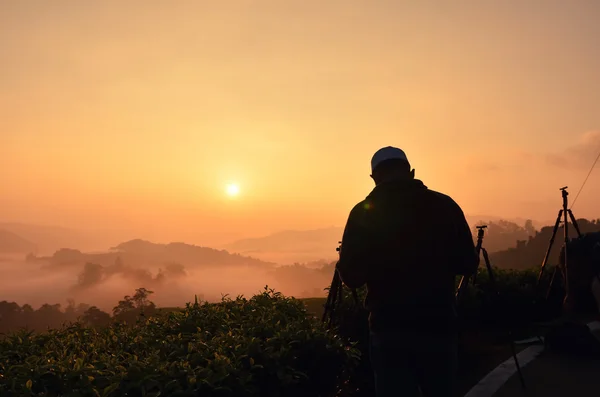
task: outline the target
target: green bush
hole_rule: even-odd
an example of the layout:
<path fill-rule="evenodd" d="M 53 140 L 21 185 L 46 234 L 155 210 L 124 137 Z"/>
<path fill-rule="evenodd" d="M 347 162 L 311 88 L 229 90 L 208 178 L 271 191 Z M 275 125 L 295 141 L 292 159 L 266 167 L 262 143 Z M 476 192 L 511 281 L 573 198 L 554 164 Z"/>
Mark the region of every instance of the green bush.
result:
<path fill-rule="evenodd" d="M 133 326 L 115 323 L 105 328 L 94 329 L 78 324 L 38 334 L 23 332 L 14 333 L 0 341 L 0 396 L 196 396 L 334 396 L 348 380 L 359 361 L 359 351 L 346 341 L 325 328 L 319 320 L 308 314 L 303 302 L 266 289 L 263 293 L 250 298 L 225 299 L 217 304 L 187 305 L 185 309 L 140 321 Z"/>
<path fill-rule="evenodd" d="M 532 321 L 546 319 L 556 314 L 556 310 L 561 307 L 549 307 L 550 303 L 545 301 L 545 292 L 551 276 L 554 269 L 550 265 L 545 272 L 539 289 L 536 287 L 539 269 L 534 269 L 519 270 L 492 268 L 495 284 L 490 281 L 488 270 L 482 265 L 478 270 L 475 282 L 471 279 L 460 302 L 458 302 L 457 310 L 461 320 L 469 327 L 484 328 L 490 327 L 497 328 L 498 324 L 505 324 L 511 328 L 517 328 L 525 326 Z M 364 324 L 368 315 L 362 307 L 366 291 L 365 287 L 358 289 L 359 305 L 356 304 L 349 289 L 344 286 L 344 296 L 341 303 L 336 305 L 335 322 L 341 335 L 350 337 L 356 340 L 357 333 L 364 334 L 364 330 L 357 330 L 358 324 Z M 310 307 L 315 311 L 316 302 L 310 301 Z M 457 277 L 455 286 L 457 289 L 461 278 Z"/>
<path fill-rule="evenodd" d="M 553 270 L 550 266 L 545 273 L 538 288 L 537 283 L 539 269 L 530 269 L 520 270 L 492 268 L 495 283 L 491 282 L 486 268 L 482 266 L 478 272 L 475 283 L 470 283 L 463 298 L 458 307 L 458 312 L 465 327 L 490 328 L 503 331 L 508 329 L 517 333 L 525 332 L 532 322 L 547 320 L 559 314 L 560 308 L 560 301 L 546 301 L 545 294 Z"/>

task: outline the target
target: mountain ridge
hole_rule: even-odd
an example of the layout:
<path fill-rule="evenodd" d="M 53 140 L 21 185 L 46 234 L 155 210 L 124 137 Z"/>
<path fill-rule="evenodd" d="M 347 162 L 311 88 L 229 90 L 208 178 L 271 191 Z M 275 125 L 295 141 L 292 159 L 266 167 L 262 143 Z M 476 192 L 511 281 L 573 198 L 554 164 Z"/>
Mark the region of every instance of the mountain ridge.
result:
<path fill-rule="evenodd" d="M 241 265 L 256 266 L 267 268 L 275 266 L 276 264 L 256 258 L 226 251 L 226 250 L 189 244 L 181 242 L 174 242 L 163 244 L 141 239 L 133 239 L 121 243 L 102 252 L 85 252 L 75 249 L 65 248 L 58 250 L 50 256 L 37 257 L 35 260 L 48 262 L 50 266 L 78 266 L 89 262 L 104 265 L 110 265 L 118 260 L 144 267 L 159 266 L 170 263 L 177 263 L 189 266 L 226 266 Z"/>
<path fill-rule="evenodd" d="M 37 245 L 25 238 L 13 232 L 4 229 L 0 229 L 0 253 L 5 254 L 26 254 L 37 251 Z"/>
<path fill-rule="evenodd" d="M 244 255 L 251 254 L 262 259 L 273 261 L 280 264 L 315 262 L 321 260 L 334 260 L 337 256 L 335 249 L 343 235 L 343 227 L 337 226 L 331 226 L 322 228 L 303 230 L 288 229 L 272 233 L 265 236 L 240 239 L 221 246 L 229 252 L 236 252 Z M 505 221 L 513 223 L 522 227 L 528 219 L 522 218 L 507 218 L 498 216 L 482 215 L 464 215 L 471 228 L 482 223 L 499 222 Z M 546 223 L 532 220 L 533 226 L 539 230 Z"/>

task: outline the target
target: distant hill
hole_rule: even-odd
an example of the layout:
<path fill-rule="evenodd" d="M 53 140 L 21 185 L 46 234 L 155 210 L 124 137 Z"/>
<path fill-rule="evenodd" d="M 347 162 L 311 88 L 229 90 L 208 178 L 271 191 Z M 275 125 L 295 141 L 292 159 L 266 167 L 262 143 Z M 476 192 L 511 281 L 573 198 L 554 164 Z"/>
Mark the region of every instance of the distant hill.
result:
<path fill-rule="evenodd" d="M 343 227 L 330 227 L 312 230 L 290 230 L 274 233 L 263 237 L 242 239 L 223 246 L 228 251 L 251 256 L 285 265 L 295 263 L 304 263 L 322 260 L 333 260 L 338 256 L 335 250 L 343 234 Z M 521 227 L 526 223 L 526 219 L 505 219 L 496 216 L 474 215 L 465 217 L 472 228 L 483 223 L 490 224 L 489 237 L 486 241 L 489 252 L 505 249 L 514 246 L 517 240 L 526 238 L 534 232 L 527 232 Z M 534 227 L 542 226 L 539 222 L 532 221 Z"/>
<path fill-rule="evenodd" d="M 80 266 L 88 262 L 104 266 L 111 266 L 118 260 L 132 267 L 151 268 L 175 263 L 186 266 L 186 268 L 201 267 L 223 267 L 239 265 L 253 266 L 263 268 L 271 268 L 276 264 L 237 254 L 231 254 L 224 250 L 220 250 L 177 242 L 166 244 L 159 244 L 139 239 L 125 242 L 113 247 L 109 251 L 100 253 L 86 253 L 72 249 L 62 249 L 55 252 L 52 256 L 38 258 L 38 260 L 44 261 L 53 266 Z"/>
<path fill-rule="evenodd" d="M 37 252 L 41 254 L 49 254 L 59 249 L 67 247 L 88 250 L 90 237 L 81 231 L 72 229 L 54 226 L 17 223 L 0 223 L 0 229 L 2 229 L 18 235 L 25 239 L 35 242 L 36 246 Z"/>
<path fill-rule="evenodd" d="M 147 241 L 136 239 L 118 245 L 110 250 L 126 254 L 135 254 L 149 257 L 155 260 L 164 260 L 173 261 L 184 264 L 227 266 L 228 265 L 251 265 L 265 267 L 269 267 L 275 264 L 270 263 L 254 258 L 237 254 L 232 254 L 225 250 L 221 250 L 178 242 L 174 242 L 167 244 L 158 244 Z"/>
<path fill-rule="evenodd" d="M 517 217 L 515 218 L 510 218 L 497 216 L 487 215 L 465 215 L 467 221 L 472 228 L 483 223 L 487 223 L 492 222 L 496 223 L 501 222 L 508 222 L 516 224 L 521 226 L 525 224 L 529 219 Z M 552 221 L 547 221 L 531 220 L 534 228 L 539 229 Z"/>
<path fill-rule="evenodd" d="M 244 236 L 243 234 L 231 232 L 215 233 L 209 229 L 203 230 L 174 230 L 173 233 L 153 230 L 141 230 L 135 226 L 115 225 L 111 228 L 86 228 L 84 224 L 79 228 L 72 228 L 53 225 L 46 225 L 0 221 L 0 229 L 14 233 L 36 244 L 38 255 L 52 255 L 55 251 L 65 248 L 75 249 L 88 252 L 106 251 L 106 247 L 112 246 L 121 242 L 136 238 L 140 238 L 151 241 L 186 241 L 192 243 L 198 243 L 217 248 L 223 244 Z"/>
<path fill-rule="evenodd" d="M 343 228 L 339 227 L 330 227 L 319 229 L 298 231 L 300 230 L 291 230 L 283 231 L 271 234 L 264 237 L 243 239 L 234 242 L 224 246 L 228 251 L 248 255 L 283 264 L 314 262 L 323 259 L 332 259 L 337 256 L 336 249 L 343 233 Z"/>
<path fill-rule="evenodd" d="M 517 242 L 509 248 L 498 252 L 490 253 L 490 260 L 493 265 L 501 268 L 522 269 L 541 266 L 555 225 L 543 227 L 532 236 Z M 564 228 L 562 224 L 558 229 L 549 258 L 548 264 L 557 265 L 559 253 L 563 244 Z M 600 220 L 576 219 L 581 233 L 600 232 Z M 577 235 L 571 223 L 569 223 L 569 231 L 572 239 Z"/>
<path fill-rule="evenodd" d="M 5 254 L 27 254 L 36 251 L 37 247 L 34 243 L 12 232 L 0 228 L 0 253 Z"/>

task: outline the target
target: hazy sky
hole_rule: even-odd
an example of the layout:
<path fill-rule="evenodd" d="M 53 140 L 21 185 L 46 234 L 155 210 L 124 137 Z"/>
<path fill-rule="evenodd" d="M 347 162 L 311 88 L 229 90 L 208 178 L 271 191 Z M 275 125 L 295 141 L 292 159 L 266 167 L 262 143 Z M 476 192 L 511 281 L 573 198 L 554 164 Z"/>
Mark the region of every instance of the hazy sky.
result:
<path fill-rule="evenodd" d="M 405 149 L 418 175 L 429 187 L 451 195 L 469 213 L 554 220 L 561 203 L 559 188 L 569 184 L 573 199 L 600 148 L 600 1 L 320 1 L 314 0 L 192 1 L 5 1 L 0 2 L 0 220 L 33 222 L 82 227 L 120 227 L 178 237 L 210 232 L 255 235 L 283 229 L 344 225 L 349 209 L 372 189 L 368 164 L 375 149 L 391 144 Z M 596 198 L 600 193 L 600 170 L 596 169 L 573 210 L 578 217 L 600 217 Z M 224 194 L 226 183 L 238 181 L 242 193 L 233 201 Z"/>

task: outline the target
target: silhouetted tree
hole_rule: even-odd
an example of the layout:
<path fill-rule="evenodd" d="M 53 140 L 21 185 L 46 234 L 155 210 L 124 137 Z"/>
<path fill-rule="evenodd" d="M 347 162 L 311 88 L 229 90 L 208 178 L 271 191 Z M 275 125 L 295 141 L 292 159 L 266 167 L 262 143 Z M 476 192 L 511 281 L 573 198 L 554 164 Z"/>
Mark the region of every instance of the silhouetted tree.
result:
<path fill-rule="evenodd" d="M 93 263 L 88 262 L 84 266 L 82 273 L 78 277 L 78 286 L 84 288 L 93 286 L 99 283 L 103 280 L 104 274 L 104 269 L 101 265 Z"/>
<path fill-rule="evenodd" d="M 135 320 L 139 314 L 148 315 L 154 313 L 156 307 L 154 303 L 149 300 L 149 296 L 154 292 L 142 287 L 135 290 L 135 293 L 133 297 L 129 296 L 125 296 L 113 310 L 113 316 L 118 321 L 130 322 Z"/>
<path fill-rule="evenodd" d="M 108 325 L 111 321 L 111 316 L 107 313 L 101 310 L 95 306 L 92 306 L 86 310 L 83 315 L 81 319 L 82 323 L 95 327 L 102 327 Z"/>
<path fill-rule="evenodd" d="M 517 244 L 516 240 L 508 249 L 490 253 L 490 260 L 496 266 L 507 269 L 523 269 L 541 266 L 545 254 L 555 225 L 543 227 L 532 236 L 530 236 L 523 242 Z M 560 251 L 563 244 L 562 237 L 564 232 L 564 228 L 562 225 L 558 227 L 557 234 L 548 261 L 548 265 L 557 265 Z M 600 223 L 581 218 L 576 220 L 582 233 L 591 233 L 600 231 Z M 569 223 L 570 238 L 576 237 L 576 233 L 571 223 Z M 487 244 L 486 239 L 483 244 Z"/>
<path fill-rule="evenodd" d="M 123 298 L 125 299 L 119 301 L 118 305 L 113 308 L 113 316 L 117 317 L 125 313 L 135 310 L 135 306 L 131 297 L 127 295 Z"/>

